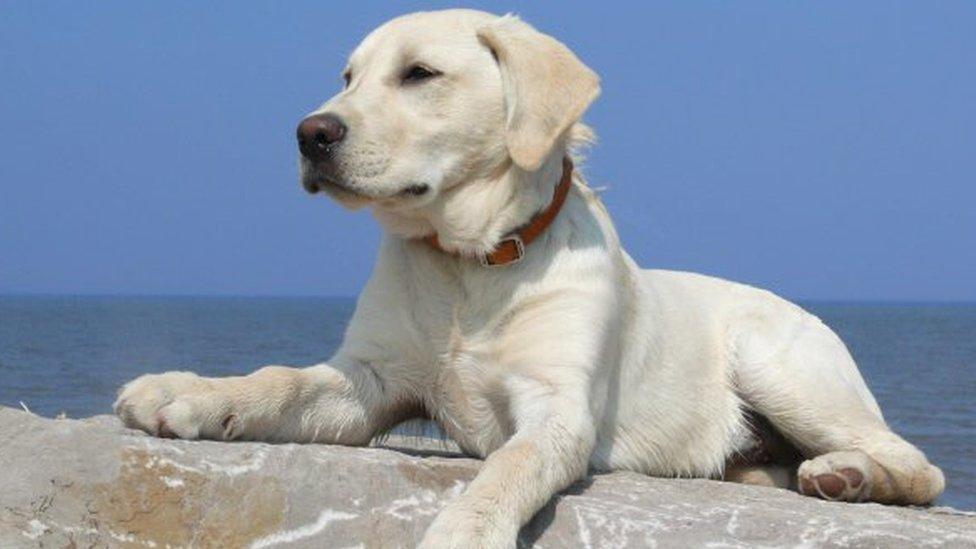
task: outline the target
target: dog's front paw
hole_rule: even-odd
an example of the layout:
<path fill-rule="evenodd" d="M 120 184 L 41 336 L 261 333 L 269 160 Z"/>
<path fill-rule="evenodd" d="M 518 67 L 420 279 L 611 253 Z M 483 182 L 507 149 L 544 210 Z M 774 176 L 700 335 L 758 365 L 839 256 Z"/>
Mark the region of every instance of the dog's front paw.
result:
<path fill-rule="evenodd" d="M 499 520 L 497 508 L 484 513 L 469 505 L 460 505 L 455 501 L 441 512 L 427 530 L 419 546 L 422 549 L 515 549 L 517 544 L 518 525 L 504 520 Z"/>
<path fill-rule="evenodd" d="M 231 399 L 221 391 L 217 380 L 204 378 L 189 372 L 169 372 L 164 374 L 144 375 L 123 386 L 113 407 L 116 413 L 128 427 L 140 429 L 152 435 L 169 438 L 195 439 L 202 438 L 225 440 L 234 439 L 237 421 L 232 409 Z"/>

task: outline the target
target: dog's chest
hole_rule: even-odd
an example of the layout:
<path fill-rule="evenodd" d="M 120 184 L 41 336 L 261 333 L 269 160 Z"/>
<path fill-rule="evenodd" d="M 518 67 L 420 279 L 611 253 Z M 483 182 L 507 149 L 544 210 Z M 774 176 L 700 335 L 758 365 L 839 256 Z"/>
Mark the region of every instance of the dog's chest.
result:
<path fill-rule="evenodd" d="M 449 435 L 468 451 L 477 455 L 486 455 L 501 445 L 513 432 L 505 380 L 509 372 L 504 363 L 504 349 L 500 349 L 496 337 L 497 327 L 496 312 L 491 310 L 473 310 L 469 303 L 455 302 L 449 314 L 444 316 L 438 324 L 427 327 L 432 345 L 429 350 L 430 378 L 432 382 L 425 390 L 424 400 L 427 410 L 442 426 Z"/>
<path fill-rule="evenodd" d="M 503 444 L 514 431 L 510 397 L 513 377 L 520 375 L 520 365 L 526 363 L 526 349 L 540 344 L 539 333 L 525 327 L 535 324 L 524 320 L 546 300 L 540 299 L 539 288 L 546 286 L 539 282 L 543 269 L 536 265 L 536 276 L 531 278 L 522 265 L 496 270 L 487 270 L 476 263 L 459 267 L 438 256 L 432 256 L 425 250 L 417 250 L 417 257 L 428 261 L 416 261 L 397 278 L 405 295 L 409 295 L 401 314 L 395 316 L 413 327 L 404 355 L 418 358 L 411 362 L 411 370 L 423 373 L 417 384 L 426 411 L 466 450 L 477 455 L 486 455 Z"/>

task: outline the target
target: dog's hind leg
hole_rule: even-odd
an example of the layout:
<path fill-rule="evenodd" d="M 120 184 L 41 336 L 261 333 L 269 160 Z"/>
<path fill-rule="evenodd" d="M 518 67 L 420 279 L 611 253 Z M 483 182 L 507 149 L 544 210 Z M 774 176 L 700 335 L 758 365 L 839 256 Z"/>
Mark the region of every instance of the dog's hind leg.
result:
<path fill-rule="evenodd" d="M 807 460 L 799 465 L 797 483 L 800 493 L 831 500 L 911 504 L 931 503 L 944 489 L 944 477 L 940 469 L 930 464 L 922 452 L 890 430 L 848 351 L 838 337 L 818 319 L 797 309 L 776 307 L 776 314 L 751 315 L 738 324 L 733 335 L 733 383 L 747 405 L 764 417 L 798 449 Z"/>
<path fill-rule="evenodd" d="M 771 464 L 767 465 L 731 465 L 726 468 L 722 480 L 736 483 L 760 486 L 775 487 L 787 489 L 795 488 L 795 481 L 796 467 L 778 464 Z"/>
<path fill-rule="evenodd" d="M 766 418 L 750 411 L 746 416 L 751 433 L 752 444 L 732 456 L 726 464 L 722 477 L 724 481 L 763 486 L 796 489 L 796 471 L 802 457 L 794 445 L 787 440 Z"/>

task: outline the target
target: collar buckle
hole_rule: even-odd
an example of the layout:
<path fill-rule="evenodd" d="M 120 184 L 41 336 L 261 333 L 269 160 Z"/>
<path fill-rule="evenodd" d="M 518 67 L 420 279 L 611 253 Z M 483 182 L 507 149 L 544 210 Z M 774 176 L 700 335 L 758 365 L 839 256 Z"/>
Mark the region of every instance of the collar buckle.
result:
<path fill-rule="evenodd" d="M 493 252 L 485 254 L 480 254 L 478 257 L 480 264 L 484 267 L 501 267 L 517 263 L 523 259 L 525 255 L 525 245 L 522 237 L 518 234 L 511 234 L 500 241 Z"/>

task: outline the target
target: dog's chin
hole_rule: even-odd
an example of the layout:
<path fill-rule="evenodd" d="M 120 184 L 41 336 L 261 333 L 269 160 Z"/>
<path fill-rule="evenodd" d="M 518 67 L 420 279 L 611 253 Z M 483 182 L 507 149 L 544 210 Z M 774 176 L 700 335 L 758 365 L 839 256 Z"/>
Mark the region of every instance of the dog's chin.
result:
<path fill-rule="evenodd" d="M 324 193 L 343 206 L 355 209 L 369 204 L 374 198 L 350 186 L 337 177 L 313 168 L 304 167 L 301 171 L 301 184 L 309 194 Z"/>
<path fill-rule="evenodd" d="M 375 199 L 336 183 L 329 181 L 320 180 L 309 184 L 303 181 L 303 185 L 309 193 L 313 194 L 317 192 L 322 192 L 344 207 L 351 209 L 358 209 L 368 205 L 375 201 Z"/>
<path fill-rule="evenodd" d="M 338 177 L 315 170 L 303 170 L 301 181 L 303 186 L 308 193 L 313 194 L 320 192 L 324 193 L 344 207 L 355 209 L 370 205 L 375 205 L 395 209 L 415 207 L 429 202 L 434 194 L 431 186 L 425 183 L 411 183 L 386 191 L 378 192 L 360 188 L 346 183 Z"/>

